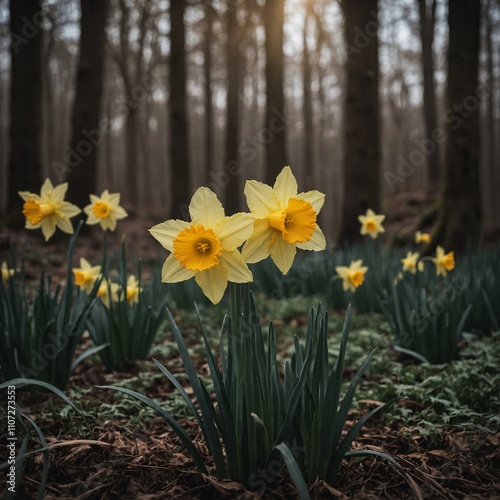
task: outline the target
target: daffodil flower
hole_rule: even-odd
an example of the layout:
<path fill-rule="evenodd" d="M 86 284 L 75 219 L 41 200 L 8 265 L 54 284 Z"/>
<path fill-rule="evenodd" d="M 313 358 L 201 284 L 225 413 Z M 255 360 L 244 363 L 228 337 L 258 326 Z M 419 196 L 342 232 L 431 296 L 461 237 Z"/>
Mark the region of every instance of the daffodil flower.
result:
<path fill-rule="evenodd" d="M 291 269 L 297 248 L 317 251 L 324 250 L 326 245 L 325 238 L 320 228 L 317 224 L 317 216 L 324 202 L 325 195 L 315 190 L 298 194 L 298 184 L 291 170 L 287 165 L 278 176 L 273 187 L 254 180 L 247 181 L 244 190 L 248 206 L 255 219 L 252 234 L 242 249 L 242 256 L 247 263 L 256 263 L 270 256 L 284 275 Z"/>
<path fill-rule="evenodd" d="M 2 262 L 0 270 L 1 270 L 1 275 L 2 281 L 5 285 L 15 273 L 16 271 L 15 269 L 9 268 L 6 262 Z"/>
<path fill-rule="evenodd" d="M 205 187 L 200 187 L 193 195 L 189 207 L 191 222 L 176 220 L 170 220 L 152 227 L 149 231 L 170 253 L 162 268 L 162 282 L 174 283 L 194 278 L 204 293 L 215 305 L 221 300 L 228 282 L 243 283 L 252 281 L 253 276 L 238 249 L 251 234 L 254 219 L 251 214 L 237 213 L 229 217 L 225 216 L 223 207 L 215 193 Z"/>
<path fill-rule="evenodd" d="M 454 254 L 452 251 L 446 254 L 442 246 L 438 246 L 436 250 L 436 257 L 431 259 L 435 263 L 436 267 L 437 276 L 441 275 L 446 276 L 448 271 L 454 270 L 455 264 Z"/>
<path fill-rule="evenodd" d="M 82 211 L 78 207 L 64 200 L 65 195 L 68 187 L 68 183 L 64 183 L 54 187 L 47 177 L 41 188 L 40 195 L 25 191 L 20 191 L 19 194 L 25 202 L 23 206 L 23 214 L 26 218 L 26 229 L 41 229 L 46 241 L 52 237 L 57 227 L 64 232 L 70 234 L 74 232 L 70 219 Z"/>
<path fill-rule="evenodd" d="M 420 262 L 417 264 L 420 254 L 417 252 L 413 253 L 409 250 L 405 258 L 401 259 L 403 267 L 403 271 L 408 271 L 412 273 L 412 274 L 416 274 L 417 270 L 421 271 L 423 266 L 419 265 L 424 263 Z"/>
<path fill-rule="evenodd" d="M 110 302 L 110 292 L 113 299 L 117 300 L 117 290 L 120 286 L 114 283 L 110 283 L 105 279 L 103 279 L 100 284 L 97 292 L 96 296 L 101 299 L 101 300 L 106 307 L 109 308 Z"/>
<path fill-rule="evenodd" d="M 94 285 L 96 281 L 100 278 L 101 266 L 93 266 L 84 258 L 80 258 L 80 268 L 73 268 L 72 270 L 74 274 L 75 280 L 75 284 L 80 287 L 88 294 L 90 294 Z"/>
<path fill-rule="evenodd" d="M 135 276 L 132 275 L 127 278 L 126 293 L 126 297 L 130 306 L 134 303 L 139 303 L 139 295 L 142 290 L 142 287 L 139 287 L 139 283 Z"/>
<path fill-rule="evenodd" d="M 368 234 L 371 238 L 376 239 L 379 233 L 384 233 L 385 229 L 383 228 L 382 223 L 385 219 L 385 215 L 377 215 L 372 209 L 368 209 L 365 215 L 358 216 L 358 219 L 361 224 L 360 234 L 364 235 Z"/>
<path fill-rule="evenodd" d="M 362 285 L 364 281 L 364 277 L 369 267 L 362 266 L 362 259 L 351 262 L 350 267 L 344 266 L 339 266 L 335 267 L 336 273 L 341 277 L 343 281 L 342 283 L 344 291 L 350 290 L 350 291 L 354 292 L 358 287 Z"/>
<path fill-rule="evenodd" d="M 91 225 L 99 224 L 104 231 L 110 229 L 108 230 L 114 231 L 116 227 L 117 221 L 124 218 L 129 214 L 119 205 L 120 201 L 120 193 L 109 193 L 107 189 L 102 192 L 101 197 L 91 194 L 90 197 L 91 204 L 87 205 L 83 210 L 87 216 L 86 224 Z"/>
<path fill-rule="evenodd" d="M 415 234 L 415 241 L 417 244 L 421 243 L 425 244 L 429 244 L 431 240 L 431 237 L 429 233 L 424 233 L 420 231 L 417 231 Z"/>

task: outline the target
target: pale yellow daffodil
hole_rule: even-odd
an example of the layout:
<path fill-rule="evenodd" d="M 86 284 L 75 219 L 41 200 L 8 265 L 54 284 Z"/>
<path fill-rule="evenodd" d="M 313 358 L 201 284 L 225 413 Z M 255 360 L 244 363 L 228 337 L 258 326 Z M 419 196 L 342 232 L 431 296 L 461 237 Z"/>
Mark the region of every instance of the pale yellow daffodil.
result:
<path fill-rule="evenodd" d="M 64 232 L 70 234 L 74 232 L 70 219 L 80 213 L 81 211 L 78 207 L 64 200 L 65 195 L 68 187 L 68 183 L 64 183 L 54 187 L 47 177 L 41 188 L 40 195 L 25 191 L 20 191 L 19 194 L 25 202 L 23 206 L 23 214 L 26 218 L 26 223 L 25 227 L 28 229 L 41 229 L 46 241 L 52 237 L 57 227 Z"/>
<path fill-rule="evenodd" d="M 344 291 L 350 290 L 350 291 L 354 292 L 357 288 L 363 284 L 365 275 L 368 270 L 368 267 L 362 265 L 362 259 L 351 262 L 350 267 L 344 266 L 339 266 L 335 267 L 337 274 L 341 277 L 343 281 L 342 283 Z"/>
<path fill-rule="evenodd" d="M 415 241 L 417 244 L 421 243 L 425 244 L 429 244 L 431 240 L 431 237 L 429 233 L 424 233 L 420 231 L 417 231 L 415 234 Z"/>
<path fill-rule="evenodd" d="M 75 280 L 75 284 L 80 287 L 88 294 L 90 294 L 96 281 L 100 278 L 101 266 L 93 266 L 84 258 L 80 258 L 80 268 L 73 268 L 72 270 L 74 274 Z"/>
<path fill-rule="evenodd" d="M 420 254 L 417 252 L 413 253 L 410 251 L 408 251 L 406 257 L 401 260 L 403 267 L 403 271 L 408 271 L 412 273 L 412 274 L 416 274 L 417 270 L 421 271 L 422 269 L 423 262 L 417 262 L 419 258 Z"/>
<path fill-rule="evenodd" d="M 376 239 L 379 233 L 384 233 L 385 229 L 383 228 L 382 223 L 385 219 L 385 215 L 377 215 L 372 209 L 368 209 L 365 215 L 358 216 L 358 219 L 361 224 L 360 234 L 364 235 L 368 234 L 371 238 Z"/>
<path fill-rule="evenodd" d="M 170 220 L 152 227 L 149 231 L 170 253 L 162 268 L 162 282 L 174 283 L 194 278 L 204 293 L 215 305 L 221 300 L 228 282 L 243 283 L 252 281 L 253 276 L 238 249 L 251 234 L 254 220 L 251 214 L 237 213 L 229 217 L 225 216 L 223 207 L 215 193 L 205 187 L 200 187 L 193 195 L 189 207 L 191 222 L 176 220 Z"/>
<path fill-rule="evenodd" d="M 9 268 L 6 262 L 2 262 L 0 270 L 1 270 L 1 274 L 2 282 L 5 284 L 9 281 L 12 276 L 16 273 L 16 269 Z"/>
<path fill-rule="evenodd" d="M 436 250 L 436 257 L 432 259 L 436 266 L 437 276 L 441 275 L 446 276 L 448 271 L 454 270 L 455 264 L 454 254 L 452 251 L 446 254 L 442 246 L 438 246 Z"/>
<path fill-rule="evenodd" d="M 91 204 L 84 207 L 84 211 L 87 216 L 86 224 L 90 225 L 99 224 L 103 230 L 109 230 L 114 231 L 116 227 L 117 221 L 124 218 L 129 214 L 119 205 L 120 201 L 120 193 L 109 193 L 107 189 L 102 192 L 101 197 L 91 194 L 90 197 Z"/>
<path fill-rule="evenodd" d="M 135 276 L 132 275 L 127 278 L 126 293 L 126 297 L 130 306 L 134 303 L 139 303 L 139 295 L 142 290 L 142 287 L 139 287 L 139 283 Z"/>
<path fill-rule="evenodd" d="M 291 269 L 297 248 L 317 251 L 324 250 L 326 245 L 325 238 L 320 228 L 317 224 L 317 216 L 323 205 L 325 195 L 315 190 L 298 194 L 298 184 L 291 170 L 287 165 L 278 176 L 273 187 L 254 180 L 247 181 L 244 190 L 248 206 L 255 219 L 252 234 L 242 249 L 242 256 L 247 263 L 256 263 L 270 256 L 284 275 Z"/>

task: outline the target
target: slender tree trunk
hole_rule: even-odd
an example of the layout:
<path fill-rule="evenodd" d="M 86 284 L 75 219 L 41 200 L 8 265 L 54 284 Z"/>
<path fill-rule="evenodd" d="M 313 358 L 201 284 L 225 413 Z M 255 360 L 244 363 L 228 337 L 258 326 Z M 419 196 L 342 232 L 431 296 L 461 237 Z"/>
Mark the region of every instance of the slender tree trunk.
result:
<path fill-rule="evenodd" d="M 364 214 L 368 208 L 378 212 L 380 208 L 379 165 L 380 158 L 379 121 L 379 81 L 377 0 L 356 1 L 351 0 L 342 2 L 345 20 L 345 38 L 348 49 L 346 68 L 344 123 L 343 129 L 344 137 L 343 175 L 344 181 L 344 202 L 340 235 L 342 239 L 353 240 L 361 238 L 358 216 Z"/>
<path fill-rule="evenodd" d="M 272 136 L 267 144 L 266 151 L 266 173 L 265 177 L 268 184 L 274 184 L 277 175 L 287 163 L 286 142 L 286 123 L 284 107 L 283 68 L 283 32 L 284 10 L 284 0 L 266 0 L 264 15 L 266 63 L 265 75 L 266 79 L 266 117 L 264 127 L 272 132 Z"/>
<path fill-rule="evenodd" d="M 139 118 L 138 113 L 138 108 L 129 106 L 126 119 L 126 143 L 125 147 L 126 155 L 126 167 L 127 203 L 132 206 L 132 210 L 137 210 L 138 194 L 137 176 L 136 172 L 138 161 L 138 122 Z"/>
<path fill-rule="evenodd" d="M 420 21 L 420 29 L 422 49 L 423 93 L 424 126 L 426 143 L 433 145 L 428 149 L 427 160 L 427 181 L 430 187 L 436 187 L 441 179 L 440 154 L 440 144 L 436 143 L 432 138 L 432 133 L 437 129 L 436 110 L 436 104 L 434 78 L 433 48 L 434 30 L 434 23 L 436 4 L 436 0 L 432 0 L 430 12 L 428 12 L 427 0 L 417 0 L 419 9 Z"/>
<path fill-rule="evenodd" d="M 105 28 L 109 5 L 109 0 L 80 0 L 81 10 L 81 28 L 80 51 L 76 80 L 76 90 L 72 118 L 72 132 L 70 144 L 70 153 L 66 161 L 69 185 L 68 194 L 68 199 L 79 206 L 83 206 L 89 203 L 89 194 L 96 194 L 97 182 L 98 149 L 102 142 L 105 131 L 100 125 L 100 110 L 104 85 Z"/>
<path fill-rule="evenodd" d="M 304 21 L 303 34 L 303 62 L 302 66 L 303 74 L 303 118 L 304 124 L 303 147 L 303 162 L 301 166 L 303 174 L 303 188 L 307 189 L 311 186 L 313 179 L 308 178 L 314 174 L 314 164 L 313 153 L 314 141 L 313 118 L 313 114 L 311 90 L 311 76 L 312 72 L 308 44 L 307 40 L 308 36 L 308 25 L 313 13 L 311 2 L 306 2 L 306 13 Z"/>
<path fill-rule="evenodd" d="M 185 0 L 170 1 L 170 9 L 171 31 L 170 36 L 171 42 L 170 65 L 170 97 L 169 101 L 170 113 L 170 151 L 172 179 L 172 193 L 170 209 L 170 216 L 177 218 L 186 218 L 188 214 L 187 209 L 190 199 L 190 169 L 188 147 L 188 118 L 186 88 L 187 75 L 186 64 L 185 40 L 184 12 L 186 4 Z"/>
<path fill-rule="evenodd" d="M 10 0 L 11 62 L 10 109 L 10 156 L 8 166 L 8 185 L 6 223 L 12 227 L 20 227 L 24 221 L 22 213 L 23 200 L 18 196 L 18 191 L 39 192 L 41 184 L 41 163 L 42 97 L 42 49 L 43 41 L 41 0 Z"/>
<path fill-rule="evenodd" d="M 494 82 L 494 64 L 493 60 L 494 56 L 492 41 L 493 34 L 491 14 L 493 8 L 493 4 L 492 0 L 488 0 L 487 3 L 485 16 L 486 24 L 486 42 L 487 64 L 487 78 L 489 91 L 486 108 L 487 130 L 486 136 L 487 146 L 487 151 L 489 179 L 488 186 L 490 205 L 488 209 L 493 226 L 493 230 L 500 226 L 498 219 L 500 212 L 500 202 L 498 195 L 498 187 L 500 184 L 500 179 L 497 175 L 496 168 L 496 159 L 495 122 L 494 115 L 495 105 Z"/>
<path fill-rule="evenodd" d="M 211 87 L 212 56 L 211 52 L 214 38 L 213 33 L 213 8 L 211 0 L 205 0 L 205 30 L 204 53 L 204 87 L 205 109 L 204 125 L 205 131 L 204 137 L 205 141 L 205 184 L 211 180 L 209 175 L 213 170 L 214 140 L 214 136 L 213 129 L 214 125 L 213 120 L 213 99 Z"/>
<path fill-rule="evenodd" d="M 239 102 L 240 65 L 238 60 L 240 59 L 238 25 L 237 16 L 237 5 L 228 1 L 227 14 L 227 47 L 226 55 L 228 87 L 227 99 L 225 165 L 225 173 L 222 177 L 226 183 L 225 190 L 225 209 L 227 214 L 231 215 L 238 212 L 240 198 L 238 148 L 240 123 Z"/>
<path fill-rule="evenodd" d="M 448 22 L 449 32 L 447 93 L 447 138 L 443 189 L 435 227 L 432 236 L 433 245 L 442 244 L 446 250 L 461 250 L 469 243 L 476 246 L 481 231 L 482 219 L 479 174 L 479 100 L 475 95 L 478 82 L 481 0 L 463 0 L 459 2 L 449 0 Z"/>

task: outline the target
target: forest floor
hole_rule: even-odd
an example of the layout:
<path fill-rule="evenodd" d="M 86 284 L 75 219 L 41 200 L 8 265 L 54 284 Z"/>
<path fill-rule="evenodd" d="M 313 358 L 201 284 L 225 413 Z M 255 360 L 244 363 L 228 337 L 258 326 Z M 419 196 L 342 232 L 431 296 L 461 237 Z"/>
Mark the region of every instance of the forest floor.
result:
<path fill-rule="evenodd" d="M 354 313 L 346 362 L 348 376 L 353 374 L 371 349 L 379 347 L 371 367 L 361 384 L 347 422 L 346 430 L 371 409 L 395 396 L 403 396 L 402 400 L 381 416 L 367 421 L 353 447 L 387 452 L 392 455 L 406 471 L 404 476 L 389 463 L 378 458 L 344 462 L 334 487 L 317 480 L 309 489 L 312 498 L 366 499 L 435 498 L 500 499 L 500 395 L 498 389 L 500 378 L 500 334 L 468 337 L 461 347 L 461 360 L 445 365 L 431 366 L 417 365 L 401 357 L 389 347 L 390 332 L 386 323 L 379 315 L 361 315 Z M 96 355 L 79 365 L 70 380 L 67 395 L 81 410 L 86 422 L 63 402 L 39 392 L 17 391 L 17 403 L 40 427 L 49 443 L 50 463 L 45 498 L 110 499 L 215 498 L 298 498 L 293 483 L 285 472 L 269 479 L 269 487 L 260 495 L 247 491 L 238 483 L 217 480 L 200 474 L 174 434 L 158 416 L 134 400 L 97 386 L 122 385 L 142 393 L 159 402 L 175 415 L 194 440 L 199 451 L 206 456 L 207 468 L 213 469 L 206 445 L 184 402 L 150 359 L 130 364 L 124 373 L 108 373 Z M 26 279 L 36 280 L 42 267 L 49 268 L 55 282 L 65 280 L 67 240 L 64 236 L 46 244 L 36 232 L 0 230 L 0 263 L 9 256 L 9 241 L 14 240 L 24 254 Z M 274 319 L 280 341 L 279 357 L 288 358 L 291 334 L 304 335 L 305 312 L 317 302 L 310 298 L 296 297 L 279 306 L 287 309 L 286 319 L 262 318 L 263 323 Z M 121 232 L 127 234 L 127 246 L 130 257 L 141 255 L 145 262 L 152 262 L 163 255 L 152 238 L 144 238 L 145 230 L 155 223 L 149 218 L 132 217 L 121 222 Z M 192 312 L 177 310 L 174 315 L 193 354 L 196 368 L 202 378 L 209 374 L 196 320 Z M 156 339 L 151 354 L 185 382 L 184 371 L 171 334 L 166 324 Z M 42 456 L 39 452 L 27 458 L 17 498 L 35 499 L 42 476 Z M 387 224 L 411 235 L 418 218 L 422 201 L 417 192 L 414 205 L 403 198 Z M 97 232 L 79 237 L 74 264 L 81 255 L 90 260 L 101 258 L 101 241 Z M 208 308 L 202 308 L 206 329 L 215 346 L 221 319 Z M 342 314 L 331 310 L 332 352 L 337 348 Z M 5 398 L 2 394 L 0 436 L 5 436 Z M 7 456 L 6 439 L 0 439 L 0 457 Z M 119 234 L 113 234 L 109 244 L 120 244 Z M 4 474 L 0 478 L 0 494 L 5 490 Z M 90 347 L 90 340 L 86 338 L 82 347 Z"/>

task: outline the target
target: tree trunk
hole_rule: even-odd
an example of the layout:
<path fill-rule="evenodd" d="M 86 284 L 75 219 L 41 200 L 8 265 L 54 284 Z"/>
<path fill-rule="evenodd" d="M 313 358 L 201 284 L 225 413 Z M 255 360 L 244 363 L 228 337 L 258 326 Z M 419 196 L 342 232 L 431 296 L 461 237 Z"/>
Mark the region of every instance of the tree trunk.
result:
<path fill-rule="evenodd" d="M 205 5 L 205 29 L 204 52 L 204 87 L 205 109 L 204 124 L 205 132 L 204 136 L 205 142 L 205 185 L 210 181 L 210 172 L 213 172 L 214 139 L 213 106 L 213 99 L 211 87 L 212 56 L 211 52 L 214 38 L 213 33 L 213 8 L 211 0 L 206 0 Z"/>
<path fill-rule="evenodd" d="M 170 209 L 170 217 L 185 219 L 188 217 L 188 209 L 190 198 L 190 169 L 188 149 L 188 118 L 186 88 L 187 75 L 186 66 L 185 39 L 184 12 L 186 4 L 185 0 L 170 1 L 170 12 L 171 28 L 170 39 L 171 43 L 170 64 L 170 97 L 169 101 L 170 113 L 170 151 L 172 179 L 172 193 Z"/>
<path fill-rule="evenodd" d="M 138 137 L 139 117 L 138 108 L 134 106 L 127 107 L 126 125 L 125 129 L 126 135 L 126 143 L 125 147 L 126 155 L 126 184 L 127 202 L 130 206 L 132 210 L 137 210 L 138 194 L 138 181 L 136 172 L 138 161 Z"/>
<path fill-rule="evenodd" d="M 109 5 L 109 0 L 80 0 L 81 10 L 81 27 L 80 52 L 76 80 L 76 90 L 72 118 L 72 132 L 69 155 L 66 160 L 66 164 L 69 184 L 68 199 L 80 207 L 89 204 L 89 194 L 96 194 L 97 182 L 98 149 L 107 130 L 100 125 L 100 110 L 104 84 L 105 28 Z"/>
<path fill-rule="evenodd" d="M 42 50 L 43 40 L 41 0 L 10 0 L 10 10 L 11 52 L 10 115 L 10 156 L 8 166 L 8 182 L 6 224 L 12 227 L 19 227 L 25 222 L 22 213 L 23 202 L 17 191 L 29 191 L 38 193 L 41 186 L 41 169 L 42 91 Z"/>
<path fill-rule="evenodd" d="M 417 0 L 419 9 L 420 21 L 420 29 L 422 49 L 423 95 L 424 126 L 425 134 L 425 142 L 431 145 L 428 150 L 427 159 L 427 180 L 429 187 L 436 187 L 441 179 L 440 157 L 440 144 L 436 142 L 432 139 L 432 133 L 437 129 L 436 110 L 436 104 L 434 78 L 433 48 L 434 30 L 434 23 L 436 4 L 436 0 L 432 0 L 431 11 L 432 12 L 428 13 L 427 0 Z"/>
<path fill-rule="evenodd" d="M 358 216 L 364 214 L 368 208 L 378 212 L 380 208 L 379 165 L 380 156 L 379 131 L 379 77 L 378 54 L 378 29 L 377 0 L 367 0 L 362 2 L 349 0 L 342 2 L 345 20 L 345 37 L 348 53 L 346 65 L 345 101 L 344 114 L 344 156 L 343 160 L 344 200 L 340 235 L 342 239 L 351 240 L 361 239 Z"/>
<path fill-rule="evenodd" d="M 278 174 L 287 163 L 286 144 L 286 123 L 284 107 L 283 68 L 283 32 L 284 10 L 284 0 L 266 0 L 264 15 L 266 63 L 265 73 L 266 79 L 266 118 L 264 128 L 270 131 L 265 139 L 266 143 L 266 173 L 265 177 L 268 184 L 273 185 Z"/>
<path fill-rule="evenodd" d="M 312 72 L 308 44 L 307 42 L 309 21 L 312 16 L 312 2 L 306 2 L 306 12 L 303 29 L 303 62 L 302 66 L 303 86 L 303 118 L 304 124 L 303 147 L 303 161 L 301 167 L 303 174 L 303 189 L 306 190 L 313 185 L 314 168 L 313 151 L 314 141 L 313 118 L 312 100 L 311 91 L 311 76 Z"/>
<path fill-rule="evenodd" d="M 225 185 L 225 206 L 226 214 L 231 215 L 239 211 L 240 192 L 238 150 L 240 120 L 239 105 L 239 85 L 240 81 L 239 72 L 239 58 L 240 60 L 238 25 L 237 16 L 237 5 L 228 1 L 227 12 L 227 61 L 227 78 L 228 82 L 227 103 L 226 126 L 225 171 L 221 177 Z"/>
<path fill-rule="evenodd" d="M 447 130 L 447 138 L 443 188 L 436 223 L 432 235 L 433 246 L 440 244 L 447 250 L 457 250 L 464 249 L 468 243 L 476 246 L 481 231 L 482 217 L 479 176 L 479 110 L 480 104 L 476 91 L 478 80 L 481 0 L 465 0 L 458 2 L 450 0 L 448 16 L 449 37 L 448 58 L 447 101 L 448 110 L 446 114 Z"/>

